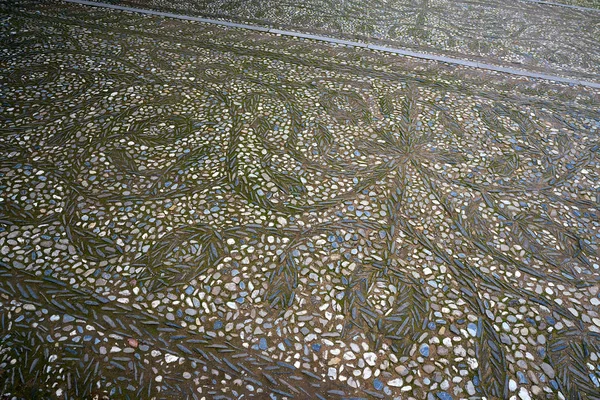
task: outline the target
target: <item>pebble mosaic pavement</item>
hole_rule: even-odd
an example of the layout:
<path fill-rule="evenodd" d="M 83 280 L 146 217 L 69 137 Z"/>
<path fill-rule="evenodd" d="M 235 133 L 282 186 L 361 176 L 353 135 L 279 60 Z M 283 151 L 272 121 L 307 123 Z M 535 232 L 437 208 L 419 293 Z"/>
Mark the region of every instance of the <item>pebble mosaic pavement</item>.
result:
<path fill-rule="evenodd" d="M 600 113 L 600 91 L 358 49 L 204 24 L 56 2 L 14 1 L 0 4 L 0 389 L 5 399 L 511 399 L 600 399 Z"/>
<path fill-rule="evenodd" d="M 418 51 L 544 73 L 600 82 L 600 9 L 581 10 L 523 0 L 371 0 L 316 0 L 294 1 L 266 0 L 103 0 L 110 3 L 234 21 L 306 32 Z"/>
<path fill-rule="evenodd" d="M 571 6 L 584 7 L 591 8 L 600 9 L 600 1 L 598 0 L 549 0 L 548 3 L 562 4 Z M 546 1 L 544 0 L 539 0 L 542 1 Z M 536 1 L 538 0 L 534 0 L 532 1 Z"/>

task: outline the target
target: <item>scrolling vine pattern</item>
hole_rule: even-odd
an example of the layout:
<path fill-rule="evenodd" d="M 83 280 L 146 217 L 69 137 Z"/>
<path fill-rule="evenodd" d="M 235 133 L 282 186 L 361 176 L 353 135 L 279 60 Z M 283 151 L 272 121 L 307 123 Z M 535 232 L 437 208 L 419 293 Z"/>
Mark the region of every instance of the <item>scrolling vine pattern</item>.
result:
<path fill-rule="evenodd" d="M 496 87 L 476 71 L 447 71 L 431 63 L 404 61 L 360 50 L 337 48 L 219 28 L 50 2 L 44 5 L 23 2 L 3 10 L 3 52 L 0 184 L 1 319 L 0 362 L 4 393 L 20 396 L 139 398 L 258 397 L 292 398 L 400 395 L 405 392 L 508 397 L 517 381 L 520 392 L 580 399 L 598 399 L 599 349 L 598 280 L 600 121 L 594 107 L 598 93 L 497 76 Z"/>
<path fill-rule="evenodd" d="M 583 10 L 547 5 L 525 0 L 508 0 L 461 1 L 451 0 L 374 1 L 368 3 L 356 0 L 337 1 L 329 0 L 311 0 L 303 3 L 273 1 L 157 0 L 114 0 L 109 2 L 133 7 L 222 19 L 313 33 L 415 50 L 548 73 L 583 78 L 596 81 L 600 72 L 598 12 L 593 10 Z M 593 8 L 593 1 L 578 4 Z"/>

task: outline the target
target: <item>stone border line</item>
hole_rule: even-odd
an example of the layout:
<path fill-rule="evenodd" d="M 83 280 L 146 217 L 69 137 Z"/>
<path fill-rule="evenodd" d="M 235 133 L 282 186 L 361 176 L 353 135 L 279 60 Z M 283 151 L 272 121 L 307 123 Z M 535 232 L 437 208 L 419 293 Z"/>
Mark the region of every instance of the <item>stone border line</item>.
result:
<path fill-rule="evenodd" d="M 574 5 L 542 0 L 521 0 L 523 1 L 545 5 L 559 7 L 563 7 L 585 12 L 599 12 L 600 14 L 600 9 L 588 7 Z"/>
<path fill-rule="evenodd" d="M 417 52 L 409 50 L 345 40 L 323 36 L 291 31 L 267 28 L 258 26 L 204 18 L 145 9 L 129 7 L 86 0 L 62 0 L 69 3 L 98 7 L 130 12 L 198 22 L 274 34 L 283 36 L 306 39 L 352 47 L 363 48 L 405 56 L 453 64 L 521 76 L 547 80 L 568 84 L 579 85 L 600 89 L 600 83 L 589 81 L 534 72 L 484 63 L 426 53 Z M 543 3 L 547 3 L 543 1 L 528 0 Z"/>

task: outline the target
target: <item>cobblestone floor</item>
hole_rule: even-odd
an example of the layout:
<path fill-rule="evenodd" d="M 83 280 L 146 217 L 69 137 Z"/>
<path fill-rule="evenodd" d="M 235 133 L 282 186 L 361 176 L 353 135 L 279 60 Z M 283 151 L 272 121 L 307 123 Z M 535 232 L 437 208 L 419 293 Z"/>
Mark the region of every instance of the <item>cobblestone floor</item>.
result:
<path fill-rule="evenodd" d="M 563 4 L 582 7 L 586 7 L 591 8 L 600 9 L 600 1 L 598 0 L 554 0 L 549 2 L 553 3 L 562 4 Z"/>
<path fill-rule="evenodd" d="M 16 1 L 0 5 L 0 392 L 6 399 L 247 399 L 600 399 L 600 377 L 600 91 L 268 34 L 56 2 Z"/>
<path fill-rule="evenodd" d="M 600 11 L 581 10 L 547 5 L 521 0 L 417 0 L 409 1 L 315 0 L 299 1 L 261 0 L 242 1 L 236 0 L 113 0 L 112 3 L 238 21 L 302 31 L 367 42 L 372 42 L 420 51 L 554 74 L 600 81 Z"/>

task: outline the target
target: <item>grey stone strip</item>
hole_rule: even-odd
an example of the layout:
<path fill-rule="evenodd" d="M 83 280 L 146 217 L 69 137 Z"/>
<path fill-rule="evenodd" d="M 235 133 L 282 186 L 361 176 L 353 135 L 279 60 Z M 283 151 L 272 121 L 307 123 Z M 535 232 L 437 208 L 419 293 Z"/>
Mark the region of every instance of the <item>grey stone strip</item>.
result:
<path fill-rule="evenodd" d="M 368 48 L 368 45 L 364 43 L 345 40 L 327 37 L 309 34 L 291 31 L 288 31 L 276 29 L 269 29 L 269 33 L 282 35 L 287 36 L 303 38 L 313 40 L 322 41 L 354 47 Z"/>
<path fill-rule="evenodd" d="M 437 55 L 421 53 L 412 51 L 376 45 L 368 45 L 367 48 L 374 50 L 397 54 L 401 55 L 438 61 L 448 63 L 456 64 L 469 67 L 478 68 L 515 75 L 523 76 L 571 84 L 587 86 L 595 88 L 600 88 L 600 83 L 563 77 L 507 67 L 466 60 Z"/>
<path fill-rule="evenodd" d="M 358 42 L 343 40 L 329 37 L 298 32 L 267 28 L 253 25 L 235 23 L 224 21 L 144 9 L 116 5 L 86 0 L 63 0 L 65 2 L 137 13 L 198 22 L 212 24 L 229 27 L 257 31 L 291 37 L 308 39 L 340 45 L 344 45 L 352 47 L 363 48 L 422 59 L 430 60 L 493 71 L 569 84 L 580 85 L 600 89 L 600 83 L 595 82 L 540 73 L 472 61 L 427 53 L 416 52 L 414 51 Z"/>
<path fill-rule="evenodd" d="M 578 6 L 569 4 L 559 3 L 549 1 L 541 0 L 521 0 L 523 1 L 537 3 L 539 4 L 552 6 L 568 8 L 573 9 L 580 11 L 587 12 L 595 12 L 600 13 L 600 9 L 593 8 L 589 7 Z"/>

